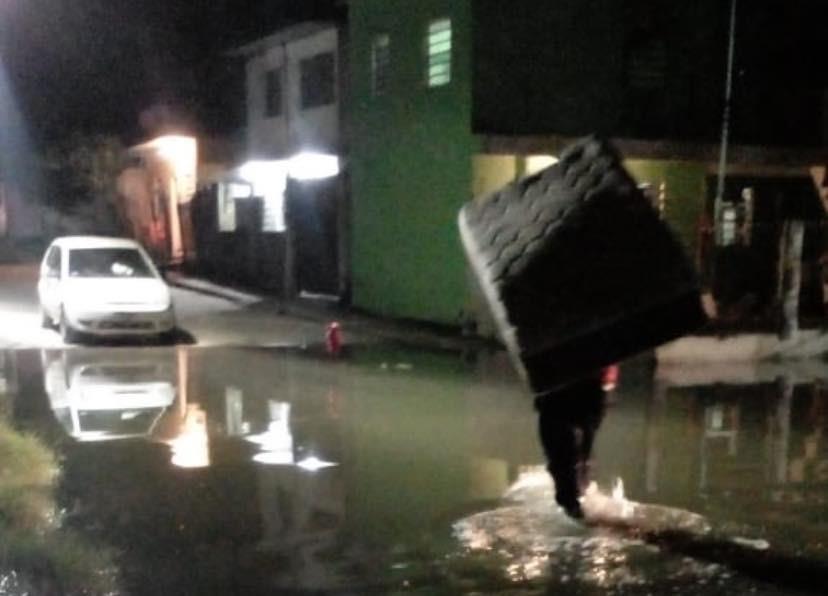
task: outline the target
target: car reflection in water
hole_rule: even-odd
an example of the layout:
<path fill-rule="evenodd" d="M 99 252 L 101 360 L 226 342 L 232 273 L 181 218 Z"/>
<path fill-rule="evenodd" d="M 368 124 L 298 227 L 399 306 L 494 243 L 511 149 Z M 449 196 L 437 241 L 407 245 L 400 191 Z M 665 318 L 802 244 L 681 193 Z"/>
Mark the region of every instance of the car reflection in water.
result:
<path fill-rule="evenodd" d="M 206 368 L 190 350 L 178 348 L 151 350 L 73 350 L 43 353 L 45 384 L 52 410 L 66 432 L 80 443 L 68 447 L 64 482 L 75 489 L 74 524 L 110 528 L 113 543 L 143 535 L 144 527 L 155 527 L 149 542 L 168 549 L 169 531 L 174 531 L 176 543 L 189 540 L 193 550 L 210 548 L 203 535 L 232 536 L 256 547 L 257 557 L 270 557 L 282 563 L 269 580 L 278 587 L 319 589 L 342 582 L 337 568 L 331 568 L 325 554 L 335 548 L 345 520 L 345 488 L 338 464 L 332 461 L 328 441 L 318 436 L 331 430 L 317 424 L 317 410 L 304 410 L 305 419 L 293 420 L 295 403 L 261 398 L 255 384 L 213 385 L 192 373 Z M 169 446 L 171 466 L 135 474 L 135 467 L 154 460 L 153 443 Z M 162 530 L 151 516 L 160 500 L 174 513 L 176 524 Z M 153 486 L 165 486 L 162 495 L 146 489 Z M 337 395 L 334 387 L 323 389 L 329 397 Z M 114 487 L 118 487 L 118 499 L 110 499 Z M 230 477 L 233 490 L 222 490 Z M 189 399 L 188 394 L 199 397 L 201 404 Z"/>
<path fill-rule="evenodd" d="M 186 354 L 180 349 L 173 352 L 162 350 L 110 350 L 102 351 L 72 350 L 57 352 L 43 351 L 44 384 L 54 416 L 71 437 L 82 442 L 105 441 L 133 438 L 143 438 L 167 444 L 171 450 L 171 463 L 177 467 L 190 468 L 206 467 L 210 464 L 206 414 L 200 404 L 188 402 L 188 362 Z"/>
<path fill-rule="evenodd" d="M 143 353 L 139 359 L 133 351 L 121 352 L 114 350 L 95 352 L 71 350 L 56 352 L 43 351 L 42 355 L 44 368 L 44 384 L 54 415 L 67 432 L 78 441 L 104 441 L 151 435 L 166 411 L 176 401 L 175 374 L 167 354 Z"/>

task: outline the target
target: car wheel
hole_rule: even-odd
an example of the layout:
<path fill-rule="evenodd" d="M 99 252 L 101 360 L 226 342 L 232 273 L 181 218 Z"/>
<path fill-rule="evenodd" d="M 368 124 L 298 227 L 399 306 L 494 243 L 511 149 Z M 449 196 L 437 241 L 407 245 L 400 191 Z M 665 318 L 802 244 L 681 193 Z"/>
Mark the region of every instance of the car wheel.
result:
<path fill-rule="evenodd" d="M 78 339 L 78 332 L 71 327 L 66 318 L 65 314 L 61 311 L 59 327 L 60 334 L 65 344 L 77 343 Z"/>
<path fill-rule="evenodd" d="M 158 343 L 161 345 L 175 345 L 178 337 L 178 331 L 176 327 L 167 331 L 162 332 L 158 334 Z"/>

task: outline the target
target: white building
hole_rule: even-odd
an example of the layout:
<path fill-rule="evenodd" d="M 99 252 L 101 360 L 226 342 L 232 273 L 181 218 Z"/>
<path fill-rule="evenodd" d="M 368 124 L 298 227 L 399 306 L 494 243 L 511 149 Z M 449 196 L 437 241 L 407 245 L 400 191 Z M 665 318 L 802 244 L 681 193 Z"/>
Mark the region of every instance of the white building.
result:
<path fill-rule="evenodd" d="M 247 134 L 248 150 L 251 159 L 284 159 L 301 152 L 338 153 L 340 146 L 339 132 L 340 126 L 338 77 L 339 65 L 339 35 L 336 25 L 312 22 L 293 26 L 242 47 L 236 52 L 246 57 Z"/>
<path fill-rule="evenodd" d="M 344 148 L 342 106 L 345 66 L 343 28 L 334 22 L 306 22 L 290 26 L 231 51 L 229 55 L 245 59 L 246 159 L 209 189 L 207 226 L 214 229 L 199 231 L 204 240 L 201 258 L 211 269 L 225 273 L 246 268 L 241 283 L 258 283 L 287 297 L 297 296 L 345 299 L 348 289 L 348 195 Z"/>
<path fill-rule="evenodd" d="M 250 184 L 250 194 L 264 199 L 263 230 L 279 232 L 285 229 L 283 206 L 287 178 L 303 179 L 322 178 L 338 173 L 341 148 L 340 82 L 341 58 L 339 29 L 333 23 L 307 22 L 291 26 L 241 47 L 230 54 L 246 58 L 247 163 L 238 169 L 239 179 Z M 234 202 L 247 192 L 237 185 L 228 185 L 219 198 L 220 226 L 226 231 L 232 231 L 234 219 Z"/>

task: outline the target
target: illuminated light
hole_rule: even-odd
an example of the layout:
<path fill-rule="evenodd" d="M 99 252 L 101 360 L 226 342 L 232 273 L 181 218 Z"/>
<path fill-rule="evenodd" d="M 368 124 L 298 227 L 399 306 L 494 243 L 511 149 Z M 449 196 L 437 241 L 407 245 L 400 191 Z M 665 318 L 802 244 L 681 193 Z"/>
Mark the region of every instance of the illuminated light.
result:
<path fill-rule="evenodd" d="M 173 454 L 171 458 L 171 463 L 177 467 L 186 468 L 201 468 L 208 467 L 210 464 L 208 440 L 206 436 L 202 438 L 197 436 L 184 436 L 171 441 L 170 445 L 172 449 Z"/>
<path fill-rule="evenodd" d="M 257 196 L 262 196 L 272 193 L 283 193 L 286 187 L 288 168 L 288 163 L 284 160 L 271 160 L 267 161 L 253 160 L 246 163 L 239 167 L 238 172 L 240 177 L 245 181 L 252 185 L 253 194 Z"/>
<path fill-rule="evenodd" d="M 188 404 L 179 435 L 169 442 L 172 452 L 171 462 L 174 466 L 185 468 L 199 468 L 208 467 L 210 464 L 206 414 L 198 404 Z"/>
<path fill-rule="evenodd" d="M 247 436 L 245 440 L 259 445 L 263 451 L 288 451 L 292 452 L 293 446 L 293 439 L 289 424 L 291 405 L 289 402 L 283 402 L 271 400 L 268 405 L 271 419 L 269 423 L 266 431 L 259 434 Z"/>
<path fill-rule="evenodd" d="M 340 171 L 339 157 L 335 155 L 308 152 L 304 152 L 291 157 L 288 161 L 288 173 L 289 177 L 298 180 L 309 180 L 329 178 L 338 175 Z"/>
<path fill-rule="evenodd" d="M 245 440 L 257 444 L 265 451 L 273 451 L 292 450 L 293 446 L 293 438 L 289 429 L 285 424 L 280 421 L 274 421 L 269 423 L 268 430 L 262 433 L 245 437 Z"/>
<path fill-rule="evenodd" d="M 559 161 L 557 157 L 550 155 L 530 155 L 526 157 L 525 166 L 526 174 L 529 175 L 539 172 L 555 164 Z"/>
<path fill-rule="evenodd" d="M 271 420 L 266 431 L 262 433 L 245 437 L 245 440 L 260 446 L 262 451 L 253 456 L 253 460 L 259 463 L 271 465 L 290 465 L 294 464 L 293 446 L 294 442 L 289 425 L 291 403 L 271 400 L 268 405 Z"/>
<path fill-rule="evenodd" d="M 208 441 L 206 437 L 200 437 L 196 435 L 183 436 L 173 440 L 170 444 L 173 454 L 171 458 L 171 463 L 177 467 L 186 468 L 201 468 L 210 466 Z"/>
<path fill-rule="evenodd" d="M 322 179 L 336 176 L 340 171 L 339 158 L 335 155 L 307 152 L 302 152 L 286 160 L 252 160 L 239 167 L 237 171 L 239 178 L 250 185 L 253 196 L 263 197 L 265 209 L 263 227 L 266 231 L 281 231 L 285 230 L 284 215 L 284 198 L 288 177 L 298 181 Z M 251 196 L 250 190 L 230 188 L 230 198 L 245 198 Z"/>
<path fill-rule="evenodd" d="M 178 185 L 179 197 L 179 202 L 188 202 L 194 194 L 196 189 L 197 155 L 197 142 L 194 137 L 178 135 L 167 135 L 152 140 L 142 146 L 154 150 L 160 159 L 169 164 Z"/>
<path fill-rule="evenodd" d="M 263 226 L 264 231 L 283 231 L 285 228 L 283 207 L 284 203 L 284 195 L 287 184 L 288 166 L 286 160 L 271 160 L 267 161 L 253 160 L 242 165 L 238 170 L 238 175 L 252 186 L 252 191 L 254 196 L 262 197 L 264 203 Z"/>
<path fill-rule="evenodd" d="M 337 466 L 337 463 L 321 460 L 313 455 L 299 462 L 295 465 L 305 470 L 313 472 L 329 467 Z"/>
<path fill-rule="evenodd" d="M 239 199 L 250 198 L 254 192 L 251 184 L 230 183 L 227 187 L 229 198 L 234 199 Z"/>
<path fill-rule="evenodd" d="M 270 465 L 294 465 L 294 459 L 292 451 L 267 451 L 265 452 L 258 453 L 253 456 L 253 461 L 261 464 Z"/>

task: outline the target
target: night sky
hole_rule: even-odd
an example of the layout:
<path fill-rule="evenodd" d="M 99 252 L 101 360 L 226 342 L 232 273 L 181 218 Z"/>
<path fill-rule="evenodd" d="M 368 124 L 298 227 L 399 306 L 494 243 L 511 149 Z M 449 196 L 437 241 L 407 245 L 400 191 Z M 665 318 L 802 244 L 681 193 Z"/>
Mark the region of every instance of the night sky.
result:
<path fill-rule="evenodd" d="M 338 9 L 336 0 L 0 0 L 0 55 L 32 135 L 43 141 L 59 138 L 77 131 L 115 133 L 130 141 L 152 133 L 169 122 L 187 125 L 197 131 L 227 132 L 241 125 L 243 114 L 243 64 L 224 55 L 227 50 L 298 20 L 331 18 Z"/>

